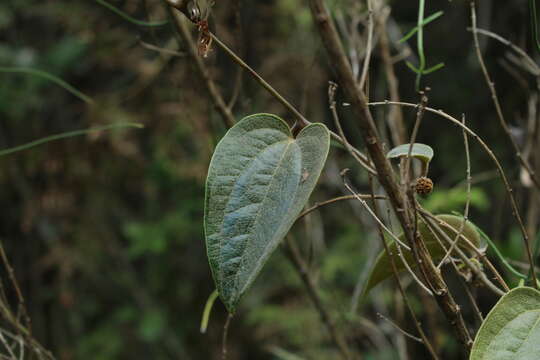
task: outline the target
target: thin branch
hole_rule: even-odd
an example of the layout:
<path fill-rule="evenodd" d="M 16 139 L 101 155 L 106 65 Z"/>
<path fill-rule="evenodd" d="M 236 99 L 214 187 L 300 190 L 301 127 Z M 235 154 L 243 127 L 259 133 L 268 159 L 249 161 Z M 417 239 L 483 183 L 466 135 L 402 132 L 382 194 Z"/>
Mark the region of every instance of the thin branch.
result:
<path fill-rule="evenodd" d="M 304 210 L 299 216 L 298 214 L 297 220 L 314 211 L 321 207 L 337 202 L 347 200 L 353 200 L 357 198 L 358 195 L 361 198 L 366 199 L 371 198 L 371 195 L 368 195 L 361 194 L 357 195 L 347 195 L 338 197 L 321 202 L 318 202 L 309 208 Z M 375 197 L 377 199 L 388 199 L 384 196 L 380 195 Z"/>
<path fill-rule="evenodd" d="M 232 60 L 242 67 L 247 70 L 250 75 L 286 108 L 295 116 L 302 128 L 303 127 L 312 124 L 304 116 L 265 80 L 239 57 L 226 45 L 218 38 L 214 34 L 210 33 L 211 36 L 215 43 L 230 56 Z M 366 156 L 356 149 L 352 149 L 360 160 L 361 158 L 361 163 L 370 173 L 375 174 L 375 170 L 370 166 Z M 331 137 L 346 147 L 347 146 L 345 141 L 338 135 L 331 131 L 330 130 Z"/>
<path fill-rule="evenodd" d="M 458 232 L 454 239 L 454 241 L 437 267 L 440 269 L 442 265 L 447 259 L 453 251 L 458 241 L 464 230 L 466 223 L 468 220 L 468 216 L 471 198 L 471 168 L 469 146 L 468 137 L 466 132 L 462 128 L 462 132 L 464 140 L 464 145 L 466 157 L 466 181 L 467 185 L 466 192 L 466 202 L 462 221 Z M 463 124 L 465 125 L 465 117 L 463 114 L 462 119 Z"/>
<path fill-rule="evenodd" d="M 343 144 L 349 153 L 358 163 L 363 164 L 363 159 L 358 156 L 354 150 L 355 150 L 348 140 L 343 130 L 337 111 L 335 97 L 338 85 L 330 80 L 328 90 L 329 107 L 336 127 L 338 131 L 338 134 L 341 139 Z"/>
<path fill-rule="evenodd" d="M 18 301 L 19 312 L 21 311 L 25 321 L 27 329 L 31 332 L 31 321 L 29 316 L 25 304 L 25 300 L 22 291 L 21 292 L 17 279 L 16 281 L 15 273 L 6 255 L 2 242 L 0 240 L 0 256 L 5 267 L 7 271 L 12 285 L 15 291 Z"/>
<path fill-rule="evenodd" d="M 225 51 L 232 60 L 247 71 L 255 80 L 292 113 L 296 118 L 301 128 L 311 124 L 301 113 L 280 94 L 254 70 L 246 63 L 233 51 L 214 34 L 209 31 L 208 34 L 215 44 Z M 210 92 L 210 88 L 215 87 L 211 80 L 202 60 L 197 55 L 197 49 L 190 45 L 190 53 L 196 62 L 200 73 L 206 81 L 207 87 Z M 370 173 L 375 175 L 376 173 L 367 159 L 367 157 L 354 147 L 353 150 L 362 161 L 363 167 Z M 183 24 L 178 14 L 172 11 L 170 8 L 177 9 L 173 0 L 164 0 L 169 6 L 168 11 L 172 12 L 175 27 L 180 30 L 179 26 Z M 215 102 L 219 102 L 218 110 L 230 112 L 230 110 L 225 106 L 222 96 L 219 93 L 211 95 Z M 343 140 L 335 133 L 330 131 L 331 137 L 335 140 L 344 145 Z M 186 40 L 192 42 L 191 36 L 188 36 Z M 188 35 L 187 29 L 184 29 Z M 178 31 L 181 35 L 182 31 Z"/>
<path fill-rule="evenodd" d="M 359 82 L 359 86 L 362 90 L 366 83 L 371 57 L 372 49 L 374 26 L 373 8 L 372 4 L 372 0 L 366 0 L 368 9 L 368 35 L 366 47 L 366 56 L 365 54 L 361 77 Z"/>
<path fill-rule="evenodd" d="M 439 237 L 443 238 L 447 244 L 447 245 L 451 245 L 453 242 L 451 238 L 441 228 L 437 223 L 439 220 L 442 224 L 442 220 L 438 219 L 434 216 L 423 209 L 419 211 L 422 217 L 422 218 L 434 236 L 439 240 L 439 243 L 445 250 L 446 246 L 440 241 Z M 505 292 L 496 287 L 479 268 L 472 263 L 464 252 L 459 248 L 459 247 L 455 247 L 455 251 L 461 259 L 482 282 L 495 293 L 500 296 L 504 295 Z M 447 228 L 452 231 L 457 232 L 454 228 L 445 223 L 448 227 Z M 460 235 L 461 238 L 466 239 L 463 235 Z M 505 290 L 508 291 L 507 285 Z"/>
<path fill-rule="evenodd" d="M 529 174 L 533 182 L 538 189 L 540 189 L 540 180 L 536 177 L 535 172 L 527 160 L 522 155 L 522 153 L 511 132 L 502 110 L 495 86 L 487 69 L 482 53 L 480 49 L 477 31 L 475 1 L 473 0 L 470 2 L 471 11 L 472 31 L 476 53 L 480 66 L 486 82 L 489 88 L 499 121 L 504 131 L 508 137 L 516 153 L 516 156 L 519 160 L 521 164 Z M 535 278 L 534 273 L 532 278 Z"/>
<path fill-rule="evenodd" d="M 445 239 L 445 241 L 449 244 L 453 243 L 450 238 L 438 225 L 442 226 L 455 234 L 459 233 L 456 229 L 446 222 L 420 207 L 419 210 L 424 219 L 429 219 L 429 222 L 426 221 L 435 234 L 434 235 L 438 234 Z M 483 252 L 478 249 L 471 241 L 462 234 L 461 233 L 460 238 L 467 246 L 470 249 L 480 258 L 486 263 L 494 275 L 505 291 L 510 291 L 508 286 L 502 277 L 489 261 Z M 476 271 L 476 275 L 489 286 L 495 289 L 496 287 L 490 285 L 492 282 L 479 272 L 478 272 L 476 268 L 470 264 L 468 257 L 464 255 L 464 254 L 459 247 L 455 250 L 465 263 L 474 271 Z"/>
<path fill-rule="evenodd" d="M 410 251 L 410 247 L 404 243 L 387 227 L 384 224 L 375 214 L 372 209 L 368 206 L 367 202 L 359 196 L 345 180 L 344 177 L 344 185 L 355 197 L 364 207 L 375 221 L 391 236 L 396 243 Z M 414 273 L 406 263 L 405 259 L 403 257 L 402 261 L 403 260 L 406 266 L 410 271 L 411 275 L 417 280 L 420 281 L 415 277 Z M 427 292 L 431 294 L 431 291 L 420 282 L 421 287 L 423 287 Z M 341 175 L 344 176 L 344 174 Z"/>
<path fill-rule="evenodd" d="M 455 263 L 456 262 L 452 262 L 454 266 L 453 267 L 454 270 L 458 276 L 458 278 L 463 287 L 471 305 L 473 309 L 473 311 L 480 325 L 484 320 L 484 318 L 473 295 L 471 291 L 469 282 L 464 279 L 462 274 L 459 271 Z"/>
<path fill-rule="evenodd" d="M 527 63 L 527 67 L 531 73 L 531 74 L 536 76 L 540 75 L 540 68 L 535 62 L 525 51 L 514 44 L 510 41 L 497 34 L 485 29 L 476 28 L 476 33 L 479 34 L 484 35 L 491 38 L 496 40 L 509 47 L 523 58 Z M 467 30 L 470 31 L 474 31 L 473 28 L 468 27 Z"/>
<path fill-rule="evenodd" d="M 13 360 L 17 358 L 13 352 L 13 350 L 11 347 L 7 342 L 5 338 L 1 332 L 0 333 L 0 341 L 3 343 L 4 347 L 10 355 Z"/>
<path fill-rule="evenodd" d="M 401 333 L 407 337 L 415 341 L 422 343 L 424 343 L 424 341 L 420 338 L 413 335 L 409 333 L 403 329 L 397 324 L 380 313 L 377 313 L 377 316 L 386 321 L 389 323 Z"/>
<path fill-rule="evenodd" d="M 235 22 L 236 30 L 236 41 L 238 52 L 242 55 L 244 55 L 244 43 L 242 22 L 241 15 L 241 0 L 234 0 L 232 6 L 234 13 Z M 243 71 L 241 67 L 238 67 L 236 73 L 234 86 L 231 97 L 229 101 L 227 106 L 232 110 L 236 103 L 240 94 L 242 87 Z"/>
<path fill-rule="evenodd" d="M 378 17 L 380 38 L 380 54 L 384 67 L 388 87 L 388 91 L 391 101 L 400 101 L 399 88 L 399 84 L 395 72 L 390 50 L 390 46 L 387 31 L 387 26 L 388 15 Z M 405 128 L 403 124 L 403 114 L 400 107 L 392 107 L 388 113 L 388 124 L 391 130 L 391 134 L 394 146 L 402 145 L 405 141 Z"/>
<path fill-rule="evenodd" d="M 410 251 L 410 247 L 403 243 L 396 235 L 391 232 L 377 216 L 373 210 L 369 206 L 366 201 L 358 196 L 356 198 L 364 207 L 374 219 L 380 227 L 386 231 L 393 239 L 395 241 L 399 256 L 407 270 L 416 283 L 424 290 L 430 295 L 433 296 L 433 292 L 418 278 L 406 260 L 402 252 L 401 247 L 403 247 Z M 354 195 L 358 195 L 351 187 L 347 182 L 343 173 L 344 181 L 344 186 Z"/>
<path fill-rule="evenodd" d="M 410 220 L 404 210 L 405 197 L 400 191 L 390 164 L 383 151 L 376 125 L 370 111 L 365 93 L 357 85 L 353 75 L 352 70 L 333 22 L 323 0 L 309 0 L 310 7 L 314 21 L 326 49 L 331 64 L 336 73 L 339 85 L 344 89 L 345 94 L 350 102 L 370 157 L 374 164 L 377 171 L 379 181 L 387 193 L 395 213 L 404 231 L 405 237 L 409 244 L 418 244 L 420 257 L 417 259 L 421 268 L 424 273 L 429 273 L 427 279 L 435 290 L 435 297 L 441 309 L 454 329 L 459 340 L 467 349 L 473 344 L 461 313 L 457 304 L 451 295 L 444 281 L 434 265 L 427 249 L 423 243 L 411 233 Z"/>
<path fill-rule="evenodd" d="M 167 11 L 169 12 L 174 28 L 187 48 L 188 55 L 195 64 L 196 68 L 204 83 L 207 91 L 211 98 L 216 108 L 220 114 L 226 127 L 229 128 L 233 126 L 235 122 L 235 118 L 230 110 L 227 106 L 220 91 L 213 80 L 209 70 L 203 60 L 198 54 L 198 50 L 196 45 L 182 18 L 180 16 L 178 12 L 172 11 L 170 6 L 167 6 Z"/>
<path fill-rule="evenodd" d="M 417 111 L 416 118 L 409 142 L 409 145 L 407 155 L 405 158 L 405 165 L 403 171 L 403 176 L 401 180 L 404 187 L 403 191 L 407 191 L 410 187 L 411 177 L 410 173 L 411 169 L 411 159 L 412 149 L 416 139 L 425 111 L 427 105 L 428 99 L 424 92 L 420 92 L 421 98 Z M 425 176 L 426 174 L 421 175 Z"/>
<path fill-rule="evenodd" d="M 393 277 L 404 302 L 412 318 L 416 328 L 421 337 L 423 343 L 434 360 L 438 360 L 439 359 L 433 347 L 422 328 L 422 327 L 410 303 L 403 287 L 401 284 L 399 277 L 399 273 L 396 266 L 394 254 L 392 254 L 384 237 L 383 229 L 378 223 L 377 225 L 378 234 L 385 252 L 390 260 L 390 263 Z M 377 217 L 380 217 L 380 213 L 378 204 L 375 200 L 373 177 L 369 174 L 369 180 L 374 212 Z"/>
<path fill-rule="evenodd" d="M 518 224 L 527 250 L 528 260 L 532 267 L 534 263 L 532 260 L 532 252 L 530 248 L 530 241 L 522 219 L 514 196 L 513 195 L 513 191 L 505 174 L 501 164 L 491 149 L 482 138 L 460 121 L 441 110 L 437 110 L 432 108 L 426 107 L 426 111 L 436 114 L 450 121 L 464 130 L 474 139 L 479 143 L 494 163 L 503 182 L 511 204 L 512 209 L 512 213 Z M 375 102 L 369 103 L 369 106 L 394 105 L 409 107 L 416 107 L 417 105 L 412 103 L 400 102 L 385 101 L 383 102 Z M 533 286 L 538 288 L 535 272 L 531 272 L 533 279 Z"/>

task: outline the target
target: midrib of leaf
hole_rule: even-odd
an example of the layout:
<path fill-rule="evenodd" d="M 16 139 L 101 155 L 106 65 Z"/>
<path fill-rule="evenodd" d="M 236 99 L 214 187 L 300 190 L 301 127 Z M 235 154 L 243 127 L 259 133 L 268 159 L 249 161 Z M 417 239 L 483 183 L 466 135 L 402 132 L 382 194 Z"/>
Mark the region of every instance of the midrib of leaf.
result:
<path fill-rule="evenodd" d="M 500 335 L 503 331 L 503 330 L 507 329 L 508 324 L 515 320 L 522 315 L 529 313 L 538 313 L 537 318 L 533 325 L 528 332 L 527 336 L 521 341 L 520 346 L 514 354 L 518 354 L 519 350 L 522 345 L 526 343 L 530 336 L 530 335 L 536 327 L 540 322 L 540 309 L 538 310 L 529 310 L 522 312 L 515 317 L 511 320 L 496 333 L 493 337 L 493 339 L 494 339 Z M 490 349 L 492 345 L 490 345 L 494 342 L 492 341 L 485 350 L 483 356 L 482 354 L 482 359 L 484 359 L 486 354 L 491 351 Z M 490 359 L 485 359 L 488 360 Z"/>
<path fill-rule="evenodd" d="M 288 143 L 283 152 L 279 161 L 274 170 L 270 181 L 266 191 L 261 202 L 262 205 L 267 198 L 271 188 L 274 183 L 275 174 L 280 167 L 290 147 L 293 143 L 294 139 L 289 138 L 287 141 Z M 241 254 L 240 271 L 238 271 L 236 275 L 235 284 L 235 289 L 239 290 L 238 288 L 239 276 L 239 272 L 243 269 L 246 249 L 250 247 L 248 246 L 254 237 L 249 237 L 245 244 Z M 261 213 L 263 206 L 261 205 L 258 210 L 256 215 L 255 215 L 252 223 L 250 226 L 251 230 L 256 223 Z M 242 288 L 239 293 L 243 292 L 250 282 L 252 275 L 247 280 Z M 255 268 L 260 267 L 261 260 L 264 256 L 258 258 Z M 252 274 L 257 272 L 255 270 Z M 290 204 L 294 204 L 294 200 L 293 202 Z"/>
<path fill-rule="evenodd" d="M 290 141 L 293 140 L 289 138 L 286 140 L 278 141 L 263 149 L 258 155 L 272 147 L 277 146 L 285 142 L 289 143 L 285 148 L 277 165 L 274 170 L 272 177 L 271 183 L 274 177 L 275 173 L 280 166 L 290 145 L 294 141 Z M 219 246 L 219 251 L 220 251 L 218 264 L 223 264 L 223 243 L 224 239 L 223 232 L 223 225 L 225 218 L 226 213 L 224 212 L 220 227 Z M 249 242 L 253 238 L 249 237 L 244 247 L 240 256 L 241 260 L 239 267 L 240 270 L 243 269 L 244 263 L 244 257 L 245 251 Z M 220 266 L 218 276 L 222 284 L 224 282 L 223 273 L 223 266 Z M 261 211 L 261 207 L 259 207 L 257 214 L 254 218 L 249 228 L 252 228 Z M 257 158 L 259 156 L 254 156 L 252 160 L 245 166 L 243 170 L 249 168 Z M 238 290 L 238 282 L 239 276 L 237 271 L 234 282 L 235 282 L 235 289 Z M 238 181 L 239 176 L 236 180 L 231 188 L 231 194 Z M 231 199 L 229 193 L 229 198 L 225 206 L 225 210 L 229 206 Z M 268 195 L 268 188 L 263 197 L 262 204 Z M 244 136 L 247 136 L 253 130 L 245 133 Z"/>
<path fill-rule="evenodd" d="M 537 313 L 537 318 L 527 335 L 525 339 L 522 341 L 521 345 L 526 344 L 530 336 L 533 331 L 540 323 L 540 309 L 538 310 L 530 310 L 523 313 L 521 314 L 524 314 L 528 312 L 533 312 Z"/>
<path fill-rule="evenodd" d="M 224 211 L 223 212 L 221 221 L 219 225 L 219 242 L 218 246 L 219 250 L 219 259 L 218 264 L 221 264 L 223 259 L 222 257 L 223 229 L 223 224 L 225 220 L 225 210 Z M 257 127 L 257 129 L 246 131 L 240 135 L 235 135 L 235 137 L 243 136 L 247 136 L 252 133 L 262 129 Z M 224 208 L 226 209 L 230 203 L 231 199 L 230 197 L 234 189 L 234 185 L 237 185 L 237 180 L 231 187 L 230 193 L 229 191 L 228 195 L 229 199 L 226 204 Z M 249 168 L 257 157 L 255 155 L 250 161 L 246 163 L 242 170 Z M 265 147 L 262 151 L 271 147 L 279 144 L 288 140 L 281 140 Z M 222 272 L 220 266 L 220 270 L 217 276 L 221 282 L 223 281 Z M 277 129 L 271 129 L 283 134 L 285 134 Z M 209 166 L 212 167 L 212 162 Z M 287 134 L 284 135 L 288 136 Z M 241 175 L 237 176 L 240 177 Z"/>

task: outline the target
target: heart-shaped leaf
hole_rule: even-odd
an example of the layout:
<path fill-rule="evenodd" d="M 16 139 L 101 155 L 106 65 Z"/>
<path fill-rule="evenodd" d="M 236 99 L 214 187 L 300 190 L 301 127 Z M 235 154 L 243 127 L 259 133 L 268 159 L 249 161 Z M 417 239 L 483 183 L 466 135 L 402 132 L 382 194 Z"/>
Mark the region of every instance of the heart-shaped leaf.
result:
<path fill-rule="evenodd" d="M 416 158 L 420 160 L 425 163 L 429 163 L 433 157 L 434 153 L 433 149 L 429 146 L 424 144 L 418 143 L 413 143 L 411 151 L 411 157 Z M 410 144 L 403 144 L 394 148 L 387 153 L 387 158 L 394 158 L 405 157 L 409 154 Z"/>
<path fill-rule="evenodd" d="M 391 266 L 390 259 L 384 249 L 378 256 L 373 267 L 364 290 L 364 295 L 379 283 L 392 276 L 393 271 Z M 424 223 L 420 222 L 418 226 L 418 230 L 424 241 L 434 261 L 442 260 L 445 255 L 445 251 L 441 246 L 439 242 Z M 477 247 L 480 243 L 480 236 L 475 227 L 470 221 L 466 221 L 462 234 Z M 463 218 L 455 215 L 443 214 L 436 217 L 445 222 L 457 231 L 461 228 Z M 396 267 L 399 272 L 407 270 L 401 258 L 397 257 L 398 251 L 395 241 L 389 244 L 389 250 L 394 256 Z M 416 265 L 413 259 L 412 252 L 402 249 L 403 256 L 409 265 L 413 270 Z M 457 234 L 449 228 L 442 227 L 443 231 L 453 240 Z M 467 248 L 461 239 L 458 243 L 460 248 Z M 405 241 L 403 233 L 398 239 Z"/>
<path fill-rule="evenodd" d="M 328 155 L 330 141 L 329 130 L 322 124 L 312 124 L 306 127 L 294 138 L 288 125 L 279 117 L 268 114 L 256 114 L 245 118 L 231 128 L 217 146 L 210 164 L 206 186 L 205 217 L 205 233 L 208 259 L 220 297 L 230 313 L 234 312 L 239 299 L 251 284 L 269 257 L 287 233 L 307 201 L 316 184 Z"/>
<path fill-rule="evenodd" d="M 469 360 L 540 360 L 540 292 L 530 287 L 518 287 L 505 294 L 493 308 L 485 319 L 475 339 Z"/>

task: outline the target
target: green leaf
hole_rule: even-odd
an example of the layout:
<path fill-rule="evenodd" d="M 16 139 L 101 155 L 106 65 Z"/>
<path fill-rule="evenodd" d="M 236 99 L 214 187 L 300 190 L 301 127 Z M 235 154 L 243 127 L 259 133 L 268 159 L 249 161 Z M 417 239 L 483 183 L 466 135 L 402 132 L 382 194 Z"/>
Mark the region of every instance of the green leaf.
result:
<path fill-rule="evenodd" d="M 411 156 L 420 160 L 425 163 L 429 163 L 433 157 L 434 153 L 433 149 L 429 146 L 424 144 L 416 143 L 412 145 Z M 392 158 L 406 157 L 409 152 L 410 144 L 403 144 L 394 148 L 387 153 L 387 158 L 391 159 Z"/>
<path fill-rule="evenodd" d="M 252 283 L 266 261 L 289 230 L 308 199 L 315 186 L 328 155 L 330 140 L 329 132 L 323 124 L 312 124 L 306 127 L 294 138 L 288 125 L 279 117 L 268 114 L 255 114 L 245 118 L 231 128 L 217 146 L 210 164 L 206 186 L 205 221 L 205 233 L 208 258 L 218 293 L 229 312 L 233 313 L 240 298 Z"/>
<path fill-rule="evenodd" d="M 424 19 L 422 23 L 421 24 L 422 27 L 437 19 L 443 15 L 444 13 L 443 11 L 439 11 Z M 417 33 L 419 28 L 417 25 L 416 27 L 411 30 L 402 38 L 397 42 L 399 43 L 403 43 L 413 36 L 413 35 Z"/>
<path fill-rule="evenodd" d="M 439 63 L 429 68 L 424 70 L 423 73 L 424 75 L 428 75 L 444 67 L 446 65 L 443 63 Z"/>
<path fill-rule="evenodd" d="M 540 292 L 532 288 L 526 287 L 518 287 L 509 292 L 501 298 L 485 319 L 475 339 L 469 360 L 536 360 L 540 358 Z"/>
<path fill-rule="evenodd" d="M 390 259 L 384 249 L 378 256 L 367 281 L 364 291 L 364 295 L 381 282 L 392 276 L 392 267 Z M 425 224 L 421 222 L 418 226 L 418 230 L 424 241 L 434 261 L 441 261 L 445 255 L 445 250 L 444 250 Z M 476 245 L 480 244 L 480 236 L 473 224 L 468 220 L 463 230 L 462 235 L 466 237 L 472 243 Z M 443 215 L 438 215 L 437 218 L 447 223 L 458 232 L 464 219 L 458 216 L 445 214 Z M 406 270 L 405 264 L 398 255 L 398 250 L 395 242 L 392 241 L 388 246 L 390 251 L 394 257 L 397 270 L 401 272 Z M 402 254 L 412 270 L 416 267 L 413 257 L 412 252 L 402 248 Z M 445 232 L 452 240 L 456 238 L 456 233 L 449 229 L 442 227 Z M 465 248 L 465 244 L 458 243 L 460 248 Z M 400 234 L 400 240 L 405 241 L 403 234 Z"/>

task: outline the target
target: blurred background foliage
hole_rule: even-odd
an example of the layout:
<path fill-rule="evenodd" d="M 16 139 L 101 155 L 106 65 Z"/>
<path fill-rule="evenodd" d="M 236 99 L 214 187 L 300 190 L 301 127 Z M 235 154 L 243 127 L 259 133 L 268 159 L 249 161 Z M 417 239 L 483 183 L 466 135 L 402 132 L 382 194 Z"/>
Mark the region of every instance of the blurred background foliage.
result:
<path fill-rule="evenodd" d="M 218 301 L 206 335 L 199 334 L 199 319 L 213 283 L 206 259 L 202 224 L 205 175 L 214 146 L 226 130 L 205 91 L 205 86 L 184 50 L 185 44 L 176 45 L 173 27 L 142 27 L 133 25 L 94 1 L 40 0 L 5 0 L 0 3 L 0 67 L 30 67 L 44 70 L 66 81 L 95 100 L 91 106 L 43 78 L 0 72 L 0 150 L 61 132 L 121 122 L 144 123 L 145 129 L 107 132 L 55 142 L 0 159 L 0 238 L 12 263 L 26 301 L 34 336 L 59 359 L 220 359 L 222 326 L 227 315 Z M 377 287 L 354 313 L 350 311 L 380 246 L 372 221 L 356 202 L 340 202 L 320 209 L 296 224 L 292 231 L 318 283 L 323 298 L 351 344 L 369 359 L 397 359 L 405 345 L 413 359 L 429 358 L 421 346 L 401 336 L 391 324 L 375 315 L 379 312 L 413 330 L 391 280 Z M 327 84 L 333 78 L 305 1 L 293 0 L 240 1 L 241 34 L 238 30 L 235 8 L 226 1 L 216 1 L 210 27 L 291 102 L 299 106 L 311 121 L 321 121 L 334 128 L 328 111 Z M 229 331 L 229 359 L 335 359 L 337 354 L 299 278 L 282 251 L 277 251 L 243 300 Z M 446 62 L 444 68 L 423 78 L 432 106 L 457 116 L 465 112 L 468 124 L 492 145 L 510 177 L 523 210 L 529 207 L 529 191 L 520 181 L 518 164 L 498 122 L 473 50 L 467 1 L 428 1 L 426 14 L 444 10 L 444 16 L 426 27 L 425 47 L 430 63 Z M 436 188 L 423 204 L 435 213 L 462 212 L 466 199 L 465 156 L 459 129 L 428 113 L 417 139 L 436 149 L 430 172 Z M 505 256 L 518 262 L 523 259 L 523 245 L 492 163 L 475 143 L 471 147 L 473 177 L 478 178 L 471 194 L 471 219 L 497 242 Z M 503 109 L 517 135 L 526 134 L 527 102 L 535 79 L 509 65 L 507 47 L 483 37 L 481 45 L 503 101 Z M 510 39 L 533 56 L 526 1 L 481 0 L 479 6 L 479 25 Z M 415 25 L 418 5 L 415 1 L 388 1 L 391 11 L 388 28 L 402 100 L 417 103 L 413 74 L 400 56 L 405 50 L 396 41 Z M 351 167 L 351 180 L 362 193 L 368 190 L 366 175 L 342 150 L 334 146 L 311 203 L 346 194 L 339 175 L 340 169 Z M 445 358 L 461 359 L 459 347 L 433 302 L 411 287 L 411 301 Z M 270 112 L 291 119 L 281 106 L 244 73 L 239 97 L 233 110 L 236 119 L 254 112 Z M 232 96 L 238 69 L 215 47 L 205 61 L 227 100 Z M 162 2 L 147 0 L 109 0 L 112 4 L 139 20 L 167 20 Z M 339 24 L 347 24 L 354 13 L 358 20 L 355 29 L 364 33 L 367 13 L 363 1 L 336 0 L 327 2 Z M 371 99 L 378 100 L 389 98 L 384 72 L 376 46 L 369 75 Z M 357 126 L 347 107 L 339 108 L 349 139 L 361 148 Z M 390 148 L 384 119 L 389 109 L 381 106 L 373 111 Z M 496 299 L 479 287 L 478 294 L 483 309 L 489 309 Z M 180 52 L 178 56 L 150 50 L 146 43 Z M 412 127 L 415 109 L 403 110 L 407 126 Z M 17 305 L 12 289 L 7 290 L 12 307 Z M 413 50 L 406 59 L 415 63 L 413 39 L 409 41 Z M 449 275 L 450 284 L 460 295 L 458 283 Z M 474 324 L 470 309 L 464 304 L 465 316 Z"/>

